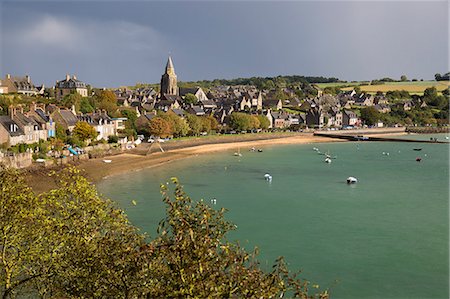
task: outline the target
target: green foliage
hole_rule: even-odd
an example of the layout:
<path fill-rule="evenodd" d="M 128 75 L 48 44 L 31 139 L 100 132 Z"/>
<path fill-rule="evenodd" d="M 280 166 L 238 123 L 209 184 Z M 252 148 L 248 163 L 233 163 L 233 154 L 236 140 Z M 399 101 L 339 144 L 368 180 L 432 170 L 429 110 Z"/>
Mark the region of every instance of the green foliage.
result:
<path fill-rule="evenodd" d="M 161 111 L 159 115 L 169 123 L 172 130 L 172 134 L 174 137 L 178 137 L 185 136 L 188 134 L 189 130 L 189 126 L 186 120 L 178 116 L 172 111 L 165 112 L 167 113 L 162 112 Z"/>
<path fill-rule="evenodd" d="M 98 132 L 96 131 L 94 127 L 85 122 L 81 121 L 77 122 L 72 132 L 73 135 L 77 137 L 82 141 L 90 140 L 94 140 L 98 136 Z"/>
<path fill-rule="evenodd" d="M 63 97 L 61 104 L 66 107 L 70 109 L 71 109 L 73 105 L 75 107 L 75 111 L 78 112 L 80 111 L 81 102 L 83 98 L 82 97 L 79 93 L 75 92 L 71 92 L 71 93 Z"/>
<path fill-rule="evenodd" d="M 404 82 L 408 81 L 407 76 L 406 75 L 402 75 L 400 79 L 400 81 Z"/>
<path fill-rule="evenodd" d="M 127 119 L 127 121 L 125 123 L 125 127 L 128 129 L 132 129 L 136 130 L 136 125 L 137 115 L 136 111 L 132 110 L 122 110 L 121 113 L 122 117 L 126 117 Z"/>
<path fill-rule="evenodd" d="M 361 109 L 361 118 L 364 123 L 370 126 L 375 125 L 380 119 L 380 114 L 374 107 L 370 106 L 363 109 Z"/>
<path fill-rule="evenodd" d="M 201 131 L 202 129 L 202 122 L 200 118 L 198 116 L 191 114 L 187 113 L 189 114 L 186 114 L 186 119 L 189 126 L 190 130 L 189 134 L 197 136 Z"/>
<path fill-rule="evenodd" d="M 186 103 L 191 104 L 196 104 L 198 101 L 197 97 L 193 94 L 189 93 L 185 95 L 184 99 Z"/>
<path fill-rule="evenodd" d="M 258 115 L 257 117 L 260 123 L 260 128 L 264 130 L 267 130 L 269 128 L 270 124 L 270 122 L 268 118 L 264 115 Z"/>
<path fill-rule="evenodd" d="M 109 116 L 116 117 L 120 115 L 119 110 L 118 112 L 117 100 L 116 96 L 112 91 L 108 90 L 101 90 L 96 92 L 95 96 L 93 98 L 93 105 L 92 105 L 95 109 L 106 110 Z"/>
<path fill-rule="evenodd" d="M 61 139 L 59 140 L 65 141 L 67 138 L 67 133 L 66 129 L 62 126 L 59 124 L 57 123 L 55 124 L 56 128 L 56 138 Z"/>
<path fill-rule="evenodd" d="M 90 113 L 94 112 L 94 109 L 91 104 L 88 98 L 85 97 L 81 99 L 80 104 L 80 108 L 79 108 L 81 113 L 85 114 L 86 113 Z"/>
<path fill-rule="evenodd" d="M 411 96 L 408 91 L 403 90 L 399 91 L 397 90 L 393 90 L 395 91 L 390 91 L 386 92 L 386 97 L 392 100 L 403 99 L 410 99 L 411 97 Z"/>
<path fill-rule="evenodd" d="M 230 125 L 234 130 L 241 131 L 245 131 L 253 129 L 256 129 L 260 127 L 260 122 L 258 117 L 256 116 L 238 112 L 234 112 L 231 114 Z"/>
<path fill-rule="evenodd" d="M 118 136 L 112 135 L 111 134 L 108 138 L 108 143 L 118 143 Z"/>

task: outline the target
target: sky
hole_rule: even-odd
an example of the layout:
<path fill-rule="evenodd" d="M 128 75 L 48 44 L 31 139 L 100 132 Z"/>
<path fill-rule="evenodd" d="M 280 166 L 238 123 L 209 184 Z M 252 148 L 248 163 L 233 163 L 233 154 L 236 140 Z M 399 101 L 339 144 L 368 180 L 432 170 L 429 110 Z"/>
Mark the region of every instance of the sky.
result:
<path fill-rule="evenodd" d="M 159 82 L 169 54 L 171 54 L 179 81 L 207 80 L 259 76 L 295 75 L 336 77 L 342 80 L 370 80 L 384 77 L 399 78 L 404 74 L 410 79 L 433 79 L 435 73 L 449 72 L 449 1 L 289 1 L 133 1 L 48 1 L 0 0 L 0 77 L 9 74 L 20 76 L 28 74 L 35 84 L 54 85 L 56 80 L 63 80 L 66 74 L 74 74 L 82 81 L 97 87 L 110 87 Z"/>

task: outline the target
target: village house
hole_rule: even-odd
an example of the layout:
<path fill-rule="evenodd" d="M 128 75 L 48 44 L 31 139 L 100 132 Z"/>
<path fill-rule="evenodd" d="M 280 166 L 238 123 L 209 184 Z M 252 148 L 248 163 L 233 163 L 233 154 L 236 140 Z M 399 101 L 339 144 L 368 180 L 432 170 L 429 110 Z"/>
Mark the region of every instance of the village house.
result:
<path fill-rule="evenodd" d="M 30 144 L 38 142 L 42 139 L 43 140 L 47 140 L 48 136 L 46 126 L 39 123 L 33 118 L 26 115 L 24 113 L 23 107 L 10 107 L 9 111 L 11 119 L 16 123 L 25 135 L 25 143 Z"/>
<path fill-rule="evenodd" d="M 324 114 L 322 110 L 323 109 L 318 108 L 317 106 L 306 111 L 306 125 L 309 127 L 316 127 L 320 128 L 324 126 Z"/>
<path fill-rule="evenodd" d="M 56 123 L 58 125 L 65 129 L 66 131 L 71 132 L 74 128 L 76 124 L 78 121 L 75 111 L 57 107 L 55 108 L 54 108 L 50 106 L 46 109 L 52 108 L 50 114 L 52 118 Z"/>
<path fill-rule="evenodd" d="M 203 110 L 201 106 L 194 106 L 196 105 L 193 106 L 188 108 L 186 111 L 191 114 L 198 116 L 202 116 L 205 115 L 205 111 Z"/>
<path fill-rule="evenodd" d="M 391 111 L 391 109 L 389 105 L 383 104 L 378 104 L 374 105 L 374 107 L 378 112 L 383 113 L 387 113 Z"/>
<path fill-rule="evenodd" d="M 202 89 L 203 88 L 197 87 L 193 88 L 179 88 L 179 95 L 184 98 L 187 94 L 192 94 L 196 97 L 198 101 L 204 101 L 208 100 L 208 98 L 207 96 Z"/>
<path fill-rule="evenodd" d="M 3 145 L 7 147 L 13 146 L 17 144 L 26 142 L 26 137 L 24 133 L 20 128 L 17 123 L 14 122 L 9 115 L 0 115 L 0 145 Z"/>
<path fill-rule="evenodd" d="M 166 112 L 170 110 L 182 108 L 181 107 L 182 100 L 180 96 L 176 95 L 174 95 L 164 94 L 161 99 L 155 103 L 154 108 L 162 111 Z"/>
<path fill-rule="evenodd" d="M 278 99 L 267 99 L 263 101 L 263 108 L 266 109 L 270 109 L 281 110 L 283 107 L 282 101 Z"/>
<path fill-rule="evenodd" d="M 117 136 L 117 129 L 118 124 L 111 118 L 107 114 L 105 110 L 100 112 L 91 113 L 77 116 L 78 121 L 82 121 L 87 123 L 93 127 L 98 132 L 97 141 L 102 139 L 107 140 L 109 136 Z"/>
<path fill-rule="evenodd" d="M 272 120 L 272 128 L 279 129 L 283 129 L 290 126 L 289 120 L 289 116 L 287 113 L 279 112 L 271 112 Z"/>
<path fill-rule="evenodd" d="M 357 116 L 354 111 L 348 110 L 344 110 L 343 113 L 342 123 L 343 127 L 350 126 L 358 126 L 359 122 L 359 120 Z"/>
<path fill-rule="evenodd" d="M 366 106 L 364 107 L 373 106 L 374 104 L 374 96 L 372 95 L 365 94 L 361 94 L 359 97 L 355 97 L 354 105 L 359 106 Z"/>
<path fill-rule="evenodd" d="M 33 118 L 36 122 L 40 124 L 41 127 L 47 131 L 47 136 L 45 139 L 52 137 L 56 137 L 56 124 L 53 120 L 50 115 L 48 115 L 45 111 L 45 104 L 38 106 L 34 103 L 33 102 L 30 106 L 29 112 L 27 114 L 28 117 Z"/>
<path fill-rule="evenodd" d="M 29 75 L 23 76 L 25 77 L 12 76 L 8 73 L 3 81 L 2 79 L 2 89 L 8 93 L 17 93 L 32 96 L 39 94 L 43 94 L 44 90 L 43 86 L 38 90 L 34 84 L 33 84 Z"/>
<path fill-rule="evenodd" d="M 55 96 L 57 101 L 61 101 L 64 97 L 65 96 L 72 93 L 77 93 L 81 95 L 83 97 L 87 97 L 88 95 L 88 91 L 87 87 L 85 83 L 77 79 L 77 78 L 74 74 L 71 78 L 71 76 L 67 74 L 65 79 L 60 81 L 56 81 L 55 88 Z"/>

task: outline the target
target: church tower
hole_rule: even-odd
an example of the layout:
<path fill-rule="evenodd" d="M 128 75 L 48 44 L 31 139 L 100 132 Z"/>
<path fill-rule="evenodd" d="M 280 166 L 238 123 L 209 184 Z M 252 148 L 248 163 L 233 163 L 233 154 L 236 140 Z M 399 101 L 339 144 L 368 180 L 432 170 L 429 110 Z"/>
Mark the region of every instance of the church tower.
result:
<path fill-rule="evenodd" d="M 177 85 L 177 76 L 176 76 L 172 60 L 170 56 L 169 55 L 165 70 L 165 72 L 162 76 L 161 81 L 161 98 L 164 94 L 173 95 L 178 95 L 179 93 Z"/>

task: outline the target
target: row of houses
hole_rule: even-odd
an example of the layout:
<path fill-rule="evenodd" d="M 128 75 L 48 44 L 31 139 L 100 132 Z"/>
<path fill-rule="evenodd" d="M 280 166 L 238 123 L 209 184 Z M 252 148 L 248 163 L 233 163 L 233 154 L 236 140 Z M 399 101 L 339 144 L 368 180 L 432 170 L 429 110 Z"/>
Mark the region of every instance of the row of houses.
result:
<path fill-rule="evenodd" d="M 45 85 L 37 86 L 32 82 L 30 75 L 22 76 L 12 76 L 8 74 L 2 79 L 0 79 L 0 94 L 16 93 L 30 96 L 43 95 L 45 91 Z M 87 84 L 77 79 L 75 75 L 70 76 L 68 73 L 63 80 L 56 81 L 54 88 L 55 92 L 55 97 L 57 101 L 60 101 L 67 95 L 75 92 L 79 94 L 83 97 L 88 97 L 88 91 Z"/>
<path fill-rule="evenodd" d="M 100 111 L 93 113 L 82 115 L 78 115 L 72 110 L 58 107 L 55 105 L 40 105 L 32 104 L 26 113 L 22 106 L 9 108 L 9 114 L 0 116 L 0 144 L 5 144 L 9 147 L 22 143 L 31 144 L 56 136 L 56 123 L 70 134 L 73 130 L 77 122 L 83 121 L 93 126 L 98 133 L 97 140 L 106 139 L 110 136 L 116 136 L 119 130 L 125 129 L 124 122 L 125 118 L 110 118 L 105 111 Z"/>

